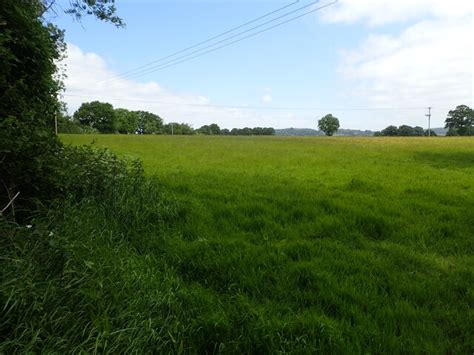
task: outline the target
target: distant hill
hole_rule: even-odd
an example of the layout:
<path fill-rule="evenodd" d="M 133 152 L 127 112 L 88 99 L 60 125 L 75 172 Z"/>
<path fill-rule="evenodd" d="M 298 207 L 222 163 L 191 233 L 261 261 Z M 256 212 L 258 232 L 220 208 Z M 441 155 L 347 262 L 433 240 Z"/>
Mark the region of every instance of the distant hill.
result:
<path fill-rule="evenodd" d="M 447 131 L 447 129 L 443 128 L 432 128 L 432 129 L 437 135 L 441 135 L 442 136 L 446 135 Z"/>
<path fill-rule="evenodd" d="M 275 129 L 275 135 L 280 136 L 322 136 L 326 135 L 322 132 L 314 129 L 306 128 L 288 128 L 284 129 Z M 361 131 L 363 130 L 343 129 L 339 129 L 335 136 L 371 136 L 375 133 L 369 130 Z"/>

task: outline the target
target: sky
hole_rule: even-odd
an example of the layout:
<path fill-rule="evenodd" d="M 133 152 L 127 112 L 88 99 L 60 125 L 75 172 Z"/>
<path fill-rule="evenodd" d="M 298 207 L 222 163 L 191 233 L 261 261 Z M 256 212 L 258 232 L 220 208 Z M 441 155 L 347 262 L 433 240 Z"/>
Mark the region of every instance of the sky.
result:
<path fill-rule="evenodd" d="M 323 0 L 300 11 L 295 10 L 311 4 L 315 0 L 172 0 L 116 0 L 117 12 L 127 25 L 122 29 L 89 17 L 77 22 L 67 15 L 49 15 L 48 19 L 66 30 L 67 56 L 60 64 L 67 75 L 63 100 L 72 114 L 83 102 L 96 100 L 112 103 L 114 107 L 149 111 L 157 114 L 167 122 L 186 122 L 197 128 L 205 124 L 216 123 L 223 128 L 265 126 L 280 128 L 316 128 L 318 119 L 330 112 L 339 118 L 342 128 L 379 130 L 391 124 L 427 127 L 427 107 L 433 107 L 431 127 L 442 127 L 449 110 L 461 104 L 473 106 L 474 38 L 474 2 L 470 0 L 344 0 L 265 32 L 182 63 L 163 68 L 163 63 L 210 45 L 212 41 L 157 63 L 162 69 L 143 71 L 132 77 L 122 74 L 136 69 L 288 5 L 284 10 L 214 40 L 221 41 L 230 36 L 237 36 L 222 45 L 332 2 Z M 264 26 L 261 24 L 292 11 L 296 13 Z M 59 5 L 66 6 L 66 1 L 59 1 Z"/>

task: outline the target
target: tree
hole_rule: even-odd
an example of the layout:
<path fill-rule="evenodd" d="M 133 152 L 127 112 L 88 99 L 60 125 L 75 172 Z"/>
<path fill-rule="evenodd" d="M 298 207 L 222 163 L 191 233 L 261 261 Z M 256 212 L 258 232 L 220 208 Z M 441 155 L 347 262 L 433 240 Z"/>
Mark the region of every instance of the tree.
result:
<path fill-rule="evenodd" d="M 14 204 L 26 208 L 34 208 L 34 200 L 39 200 L 51 194 L 55 184 L 54 179 L 50 172 L 55 163 L 53 156 L 60 148 L 60 142 L 54 135 L 54 114 L 58 111 L 60 106 L 56 97 L 61 89 L 61 83 L 53 77 L 57 69 L 55 62 L 61 59 L 64 47 L 63 32 L 51 25 L 46 25 L 38 18 L 41 8 L 39 3 L 32 1 L 0 1 L 0 205 L 2 209 L 19 192 Z"/>
<path fill-rule="evenodd" d="M 189 125 L 185 123 L 181 123 L 173 122 L 164 125 L 162 130 L 164 134 L 185 135 L 193 135 L 195 132 L 193 128 Z"/>
<path fill-rule="evenodd" d="M 390 125 L 381 131 L 382 135 L 385 136 L 397 136 L 398 134 L 398 128 L 396 126 Z"/>
<path fill-rule="evenodd" d="M 211 134 L 214 135 L 219 135 L 221 130 L 220 127 L 216 124 L 214 123 L 209 126 Z"/>
<path fill-rule="evenodd" d="M 469 107 L 465 105 L 461 105 L 456 107 L 454 110 L 450 110 L 447 117 L 445 121 L 445 128 L 449 129 L 448 135 L 459 135 L 461 136 L 474 135 L 474 110 Z"/>
<path fill-rule="evenodd" d="M 158 134 L 162 133 L 163 125 L 163 121 L 158 115 L 145 111 L 136 111 L 133 113 L 137 115 L 137 125 L 136 132 L 143 134 Z"/>
<path fill-rule="evenodd" d="M 403 125 L 398 128 L 398 135 L 401 136 L 413 136 L 414 134 L 414 128 L 410 126 L 406 125 Z"/>
<path fill-rule="evenodd" d="M 211 133 L 210 126 L 208 125 L 204 125 L 202 126 L 196 130 L 196 133 L 206 135 L 210 135 Z"/>
<path fill-rule="evenodd" d="M 205 125 L 196 130 L 197 133 L 207 135 L 218 135 L 221 133 L 221 129 L 220 128 L 217 124 L 214 123 L 210 125 Z"/>
<path fill-rule="evenodd" d="M 62 88 L 61 77 L 57 64 L 62 58 L 65 49 L 64 32 L 42 17 L 51 7 L 54 2 L 37 0 L 25 0 L 21 1 L 0 1 L 0 159 L 0 207 L 11 201 L 11 196 L 21 193 L 14 203 L 25 211 L 33 209 L 37 203 L 53 198 L 57 189 L 57 177 L 54 172 L 62 153 L 62 145 L 54 134 L 54 115 L 59 112 L 60 106 L 57 97 Z M 82 10 L 76 9 L 80 16 L 91 14 L 103 20 L 118 23 L 118 18 L 113 19 L 115 10 L 109 1 L 75 1 L 77 4 L 82 3 Z"/>
<path fill-rule="evenodd" d="M 86 15 L 93 15 L 100 20 L 111 23 L 118 27 L 124 27 L 125 24 L 121 18 L 116 15 L 116 9 L 114 4 L 114 0 L 69 0 L 69 7 L 63 10 L 65 13 L 73 16 L 78 22 Z M 56 0 L 41 0 L 42 7 L 40 13 L 42 14 L 47 11 L 56 7 Z M 57 6 L 62 10 L 64 8 Z"/>
<path fill-rule="evenodd" d="M 178 130 L 179 134 L 184 135 L 192 135 L 195 133 L 193 128 L 188 124 L 184 123 L 180 123 L 182 124 L 178 124 Z"/>
<path fill-rule="evenodd" d="M 78 110 L 74 113 L 74 117 L 80 124 L 88 126 L 97 130 L 102 133 L 113 133 L 115 130 L 115 111 L 112 105 L 108 103 L 102 103 L 98 101 L 94 101 L 89 103 L 83 103 Z"/>
<path fill-rule="evenodd" d="M 263 128 L 261 127 L 254 127 L 252 130 L 252 134 L 255 135 L 263 135 Z"/>
<path fill-rule="evenodd" d="M 122 134 L 133 134 L 137 132 L 138 128 L 138 114 L 135 112 L 120 108 L 121 109 L 115 109 L 116 130 Z"/>
<path fill-rule="evenodd" d="M 424 127 L 416 126 L 413 129 L 413 135 L 416 136 L 423 136 L 425 131 L 423 128 Z"/>
<path fill-rule="evenodd" d="M 271 136 L 275 135 L 275 129 L 271 127 L 267 127 L 263 128 L 263 135 L 267 135 Z"/>
<path fill-rule="evenodd" d="M 446 132 L 446 136 L 459 136 L 459 134 L 456 129 L 450 129 Z"/>
<path fill-rule="evenodd" d="M 328 114 L 322 118 L 318 121 L 318 126 L 320 130 L 324 132 L 327 136 L 331 136 L 335 134 L 333 133 L 336 133 L 340 126 L 338 118 L 334 117 L 332 114 Z"/>

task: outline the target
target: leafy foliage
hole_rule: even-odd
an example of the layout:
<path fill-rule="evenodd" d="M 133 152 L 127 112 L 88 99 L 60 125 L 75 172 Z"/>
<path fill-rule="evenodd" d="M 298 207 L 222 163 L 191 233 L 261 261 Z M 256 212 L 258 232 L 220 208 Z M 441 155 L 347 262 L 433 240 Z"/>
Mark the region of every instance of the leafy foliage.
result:
<path fill-rule="evenodd" d="M 270 127 L 264 127 L 266 128 L 258 127 L 253 128 L 245 127 L 241 129 L 235 128 L 232 129 L 224 135 L 242 135 L 246 136 L 255 135 L 275 135 L 275 129 Z"/>
<path fill-rule="evenodd" d="M 0 167 L 0 208 L 11 202 L 12 197 L 20 193 L 8 213 L 13 213 L 14 207 L 26 216 L 42 202 L 53 199 L 57 192 L 56 179 L 54 173 L 61 164 L 61 145 L 54 133 L 54 114 L 60 115 L 62 107 L 57 98 L 62 86 L 61 80 L 63 76 L 56 64 L 62 57 L 65 49 L 64 32 L 53 25 L 46 22 L 41 16 L 52 8 L 54 1 L 26 0 L 22 1 L 0 1 L 0 116 Z M 115 10 L 111 1 L 78 1 L 70 2 L 73 9 L 70 13 L 82 16 L 88 13 L 118 24 L 120 19 L 113 17 Z M 69 122 L 63 121 L 68 128 L 73 129 Z"/>
<path fill-rule="evenodd" d="M 172 123 L 165 124 L 163 127 L 163 133 L 165 134 L 172 135 L 170 134 L 177 135 L 191 135 L 195 134 L 195 132 L 193 128 L 188 124 L 184 123 L 170 122 Z"/>
<path fill-rule="evenodd" d="M 0 353 L 23 352 L 84 352 L 94 352 L 108 347 L 97 338 L 104 336 L 113 342 L 111 349 L 128 348 L 139 350 L 128 335 L 121 340 L 104 334 L 120 323 L 142 322 L 150 317 L 137 317 L 136 313 L 127 311 L 119 307 L 110 308 L 112 298 L 123 298 L 130 290 L 122 278 L 126 275 L 110 264 L 122 259 L 126 264 L 145 251 L 153 244 L 153 239 L 143 238 L 152 231 L 156 241 L 165 224 L 174 220 L 178 211 L 171 203 L 166 201 L 156 182 L 145 178 L 141 166 L 137 161 L 125 162 L 106 150 L 97 150 L 90 147 L 64 147 L 61 152 L 63 168 L 58 170 L 62 196 L 51 204 L 49 210 L 30 220 L 28 226 L 17 225 L 0 216 L 0 230 L 2 230 L 0 267 L 2 276 L 0 280 L 0 303 L 2 310 L 2 318 L 0 324 Z M 130 314 L 120 321 L 110 319 L 102 305 L 121 317 Z M 123 288 L 120 297 L 115 287 Z M 136 283 L 134 294 L 138 290 L 141 286 Z M 107 269 L 112 273 L 108 276 L 103 272 Z M 161 270 L 155 270 L 159 278 Z M 132 304 L 131 297 L 126 304 Z M 118 277 L 113 281 L 110 277 Z"/>
<path fill-rule="evenodd" d="M 454 135 L 467 136 L 474 135 L 474 110 L 469 107 L 465 105 L 461 105 L 456 107 L 456 109 L 449 111 L 448 115 L 445 121 L 445 128 L 449 129 L 447 135 Z"/>
<path fill-rule="evenodd" d="M 382 130 L 381 132 L 383 136 L 397 136 L 399 135 L 398 128 L 395 126 L 391 125 Z"/>
<path fill-rule="evenodd" d="M 92 15 L 103 21 L 109 22 L 118 27 L 124 27 L 125 25 L 124 21 L 119 17 L 116 14 L 115 0 L 70 0 L 69 3 L 70 7 L 65 9 L 64 12 L 73 16 L 79 22 L 85 15 Z M 43 6 L 42 11 L 46 11 L 55 7 L 56 0 L 42 0 Z"/>
<path fill-rule="evenodd" d="M 103 103 L 96 101 L 88 103 L 83 103 L 80 107 L 74 114 L 74 119 L 84 127 L 88 127 L 96 130 L 102 133 L 114 133 L 116 132 L 124 134 L 158 134 L 162 133 L 163 127 L 163 121 L 158 115 L 145 111 L 131 111 L 122 108 L 118 109 L 114 109 L 110 103 Z"/>
<path fill-rule="evenodd" d="M 423 128 L 419 126 L 414 127 L 406 125 L 402 125 L 397 128 L 396 126 L 389 126 L 380 132 L 378 132 L 377 136 L 401 136 L 405 137 L 412 136 L 421 136 L 425 135 L 425 132 Z"/>
<path fill-rule="evenodd" d="M 57 187 L 61 192 L 61 196 L 78 201 L 85 198 L 105 198 L 104 194 L 109 194 L 115 187 L 129 183 L 143 183 L 143 170 L 139 161 L 128 161 L 123 159 L 119 159 L 116 155 L 105 149 L 95 149 L 89 146 L 77 147 L 71 147 L 67 146 L 61 148 L 60 154 L 61 156 L 60 165 L 56 172 L 57 183 Z"/>
<path fill-rule="evenodd" d="M 102 133 L 113 133 L 115 130 L 115 112 L 112 105 L 108 103 L 102 103 L 98 101 L 94 101 L 89 103 L 83 103 L 75 113 L 73 117 L 81 124 L 97 130 Z"/>
<path fill-rule="evenodd" d="M 64 48 L 63 33 L 51 25 L 45 26 L 36 15 L 40 12 L 40 4 L 34 1 L 1 1 L 0 6 L 0 87 L 0 148 L 0 206 L 4 206 L 19 191 L 19 197 L 15 202 L 19 209 L 32 208 L 37 202 L 52 194 L 54 177 L 50 174 L 56 163 L 60 143 L 54 135 L 54 114 L 60 109 L 56 96 L 62 85 L 54 77 L 56 70 L 55 61 L 59 59 Z"/>
<path fill-rule="evenodd" d="M 428 136 L 428 130 L 424 130 L 422 127 L 418 126 L 413 127 L 407 125 L 403 125 L 397 128 L 396 126 L 390 125 L 380 132 L 375 132 L 373 136 L 392 136 L 409 137 L 413 137 Z M 430 130 L 430 136 L 437 136 L 437 134 L 434 130 Z"/>
<path fill-rule="evenodd" d="M 136 132 L 142 134 L 158 134 L 162 133 L 163 125 L 163 120 L 157 115 L 149 112 L 143 111 L 135 111 L 134 113 L 137 118 L 137 125 Z"/>
<path fill-rule="evenodd" d="M 131 134 L 136 133 L 138 125 L 138 119 L 137 114 L 133 112 L 122 108 L 118 108 L 120 109 L 115 109 L 116 125 L 116 129 L 118 133 L 125 134 Z"/>
<path fill-rule="evenodd" d="M 205 125 L 196 130 L 196 133 L 200 134 L 209 135 L 217 135 L 221 134 L 221 130 L 219 126 L 216 124 L 214 123 L 210 125 Z"/>
<path fill-rule="evenodd" d="M 328 136 L 330 136 L 334 135 L 340 127 L 339 120 L 331 114 L 329 114 L 321 118 L 318 122 L 318 128 L 322 131 Z"/>
<path fill-rule="evenodd" d="M 58 115 L 58 132 L 68 134 L 88 134 L 99 133 L 99 131 L 95 129 L 88 126 L 81 125 L 78 121 L 68 116 L 62 115 Z"/>

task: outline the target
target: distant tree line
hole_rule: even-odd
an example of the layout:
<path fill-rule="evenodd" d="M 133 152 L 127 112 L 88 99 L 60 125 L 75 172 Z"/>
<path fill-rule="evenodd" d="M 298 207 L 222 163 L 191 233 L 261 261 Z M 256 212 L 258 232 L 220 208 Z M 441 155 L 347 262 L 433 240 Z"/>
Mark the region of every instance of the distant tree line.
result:
<path fill-rule="evenodd" d="M 280 136 L 323 136 L 327 135 L 322 131 L 308 128 L 287 128 L 283 129 L 276 129 L 275 135 Z M 370 130 L 346 129 L 339 129 L 335 135 L 336 136 L 350 136 L 348 137 L 363 136 L 368 137 L 373 136 L 375 132 Z"/>
<path fill-rule="evenodd" d="M 173 122 L 165 124 L 160 116 L 146 111 L 132 111 L 122 108 L 114 109 L 111 104 L 95 101 L 82 104 L 72 117 L 67 116 L 64 106 L 58 117 L 58 127 L 60 133 L 109 133 L 132 134 L 158 134 L 191 135 L 196 134 L 207 135 L 272 136 L 277 133 L 273 127 L 265 127 L 222 129 L 216 124 L 205 125 L 197 129 L 193 129 L 189 124 Z M 449 112 L 445 122 L 445 128 L 448 136 L 474 136 L 474 110 L 464 104 Z M 396 126 L 390 125 L 381 131 L 375 132 L 373 136 L 398 136 L 402 137 L 431 136 L 438 136 L 434 130 L 426 130 L 418 125 L 414 127 L 407 125 Z M 334 135 L 339 129 L 339 119 L 329 114 L 318 120 L 319 134 L 323 134 L 330 136 Z M 354 131 L 347 131 L 351 134 L 345 134 L 345 130 L 341 130 L 341 135 L 353 135 Z M 356 135 L 363 135 L 358 131 Z M 365 131 L 366 135 L 369 131 Z"/>
<path fill-rule="evenodd" d="M 391 125 L 381 131 L 375 132 L 373 136 L 401 136 L 405 137 L 416 136 L 429 136 L 429 132 L 431 136 L 437 136 L 437 134 L 432 130 L 429 131 L 419 126 L 411 127 L 413 126 L 403 125 L 398 127 Z"/>
<path fill-rule="evenodd" d="M 474 110 L 465 105 L 459 105 L 454 110 L 450 110 L 445 121 L 445 129 L 448 130 L 446 134 L 448 136 L 474 136 Z M 407 125 L 403 125 L 398 127 L 391 125 L 382 130 L 374 133 L 374 136 L 437 136 L 437 133 L 433 130 L 425 130 L 420 126 L 412 127 Z"/>
<path fill-rule="evenodd" d="M 193 129 L 189 124 L 183 123 L 171 122 L 165 124 L 160 116 L 146 111 L 132 111 L 122 108 L 114 109 L 110 103 L 105 103 L 97 101 L 83 103 L 75 112 L 72 117 L 68 116 L 64 106 L 58 117 L 58 128 L 60 133 L 103 133 L 134 134 L 145 134 L 190 135 L 196 134 L 209 135 L 275 135 L 275 128 L 267 127 L 244 128 L 222 129 L 216 124 L 205 125 L 197 129 Z"/>
<path fill-rule="evenodd" d="M 234 128 L 230 130 L 228 129 L 222 129 L 216 124 L 212 124 L 210 125 L 206 125 L 201 127 L 195 131 L 197 134 L 210 135 L 231 135 L 248 136 L 253 135 L 262 136 L 271 136 L 275 135 L 275 129 L 270 127 L 257 127 L 251 128 L 247 127 L 243 128 Z"/>

